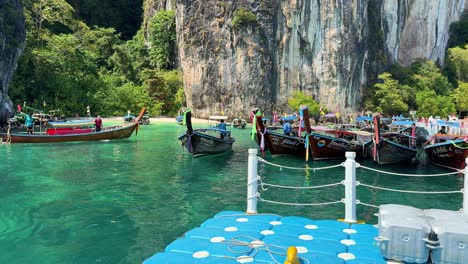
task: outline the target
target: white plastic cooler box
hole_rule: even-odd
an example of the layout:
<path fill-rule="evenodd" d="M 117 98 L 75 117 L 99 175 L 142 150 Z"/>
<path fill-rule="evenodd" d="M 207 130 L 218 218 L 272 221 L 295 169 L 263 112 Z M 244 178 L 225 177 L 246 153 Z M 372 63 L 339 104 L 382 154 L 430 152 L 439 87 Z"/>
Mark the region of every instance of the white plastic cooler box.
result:
<path fill-rule="evenodd" d="M 437 234 L 438 244 L 434 245 L 428 245 L 431 249 L 430 254 L 432 263 L 437 264 L 463 264 L 468 263 L 468 217 L 465 215 L 457 211 L 452 211 L 436 209 L 424 210 L 425 215 L 431 220 L 429 221 L 433 231 Z"/>

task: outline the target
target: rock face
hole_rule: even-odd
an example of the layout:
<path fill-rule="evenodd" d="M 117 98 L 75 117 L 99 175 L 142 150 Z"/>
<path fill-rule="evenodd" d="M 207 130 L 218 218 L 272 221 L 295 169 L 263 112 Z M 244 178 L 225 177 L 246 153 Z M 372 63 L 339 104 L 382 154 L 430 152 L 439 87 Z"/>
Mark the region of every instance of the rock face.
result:
<path fill-rule="evenodd" d="M 400 0 L 396 1 L 384 1 L 381 9 L 385 40 L 385 46 L 390 58 L 392 62 L 397 61 L 408 67 L 416 58 L 427 58 L 442 64 L 444 60 L 445 50 L 448 40 L 448 33 L 451 23 L 458 20 L 464 8 L 464 1 L 446 1 L 442 0 L 434 1 L 421 1 Z"/>
<path fill-rule="evenodd" d="M 301 90 L 309 94 L 333 111 L 337 110 L 344 114 L 356 111 L 360 106 L 365 88 L 381 72 L 392 63 L 399 62 L 408 66 L 416 59 L 425 58 L 443 63 L 450 23 L 458 20 L 465 6 L 464 0 L 396 0 L 392 1 L 378 0 L 359 0 L 347 1 L 325 0 L 246 0 L 229 1 L 208 0 L 176 0 L 179 61 L 182 69 L 187 100 L 195 115 L 203 117 L 222 112 L 232 117 L 246 116 L 252 107 L 259 107 L 269 114 L 274 110 L 281 112 L 286 111 L 287 99 L 294 90 Z M 233 26 L 235 11 L 244 8 L 256 16 L 256 21 Z M 168 1 L 159 1 L 160 9 L 164 4 Z"/>
<path fill-rule="evenodd" d="M 25 42 L 25 23 L 20 0 L 0 0 L 0 86 L 0 123 L 10 117 L 14 114 L 14 107 L 8 95 L 8 86 L 12 79 L 13 74 L 17 66 L 17 61 L 24 48 Z"/>
<path fill-rule="evenodd" d="M 460 0 L 353 0 L 345 1 L 321 0 L 146 0 L 144 6 L 144 27 L 157 10 L 164 9 L 176 10 L 179 63 L 182 70 L 188 105 L 198 117 L 205 117 L 223 112 L 231 117 L 247 116 L 253 107 L 259 107 L 269 115 L 275 110 L 280 112 L 287 111 L 287 100 L 294 90 L 301 90 L 310 95 L 333 111 L 337 110 L 345 114 L 359 109 L 366 86 L 391 64 L 397 62 L 407 65 L 420 58 L 427 58 L 443 64 L 450 23 L 459 20 L 462 10 L 468 8 L 468 1 Z M 19 57 L 24 47 L 25 33 L 24 19 L 20 0 L 0 0 L 0 120 L 4 120 L 14 112 L 13 106 L 7 94 L 9 85 Z M 236 19 L 235 11 L 242 9 L 255 16 L 255 21 L 232 23 Z"/>

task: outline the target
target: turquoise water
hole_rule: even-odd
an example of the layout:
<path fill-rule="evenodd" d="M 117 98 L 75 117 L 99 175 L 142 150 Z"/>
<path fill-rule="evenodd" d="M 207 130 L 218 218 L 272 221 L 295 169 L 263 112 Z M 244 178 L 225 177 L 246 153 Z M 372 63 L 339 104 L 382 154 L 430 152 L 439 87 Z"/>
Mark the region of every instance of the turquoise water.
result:
<path fill-rule="evenodd" d="M 230 210 L 246 211 L 247 150 L 257 145 L 249 138 L 250 129 L 233 130 L 233 135 L 236 139 L 232 152 L 194 159 L 182 149 L 177 138 L 186 128 L 173 123 L 141 126 L 137 136 L 133 135 L 130 139 L 115 141 L 47 144 L 24 144 L 0 145 L 0 263 L 139 263 L 157 252 L 164 251 L 164 247 L 218 212 Z M 358 187 L 358 199 L 368 204 L 399 203 L 425 208 L 460 209 L 462 200 L 461 194 L 426 195 L 414 194 L 403 194 Z M 439 190 L 449 191 L 462 189 L 463 181 L 460 177 L 411 178 L 380 174 L 359 169 L 357 173 L 358 180 L 367 184 L 399 189 L 434 191 Z M 339 182 L 343 179 L 344 169 L 340 168 L 324 171 L 295 171 L 259 164 L 259 172 L 264 182 L 283 185 L 310 186 Z M 267 191 L 262 191 L 262 198 L 281 202 L 300 203 L 331 202 L 343 198 L 343 186 L 322 189 L 302 190 L 283 190 L 269 186 Z M 258 208 L 259 212 L 306 216 L 315 219 L 332 219 L 344 217 L 344 204 L 314 207 L 301 205 L 289 206 L 260 202 Z M 391 171 L 410 173 L 431 173 L 448 172 L 425 162 L 415 164 L 381 167 Z M 303 167 L 307 164 L 300 158 L 266 155 L 266 160 L 288 166 Z M 365 206 L 358 206 L 358 218 L 373 223 L 377 220 L 373 214 L 378 210 Z M 319 167 L 337 164 L 342 161 L 309 162 L 308 167 Z M 364 165 L 379 168 L 370 162 L 363 162 Z"/>

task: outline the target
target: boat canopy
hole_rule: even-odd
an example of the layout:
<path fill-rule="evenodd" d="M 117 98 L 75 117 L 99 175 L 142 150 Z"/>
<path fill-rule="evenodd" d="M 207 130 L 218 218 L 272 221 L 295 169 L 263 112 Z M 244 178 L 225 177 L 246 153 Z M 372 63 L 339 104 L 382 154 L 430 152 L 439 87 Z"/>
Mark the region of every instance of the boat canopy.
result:
<path fill-rule="evenodd" d="M 367 121 L 373 122 L 373 117 L 364 116 L 360 116 L 356 118 L 357 123 L 358 122 L 362 122 Z M 385 122 L 391 121 L 390 120 L 390 118 L 382 118 L 384 117 L 380 118 L 380 121 Z"/>
<path fill-rule="evenodd" d="M 457 121 L 451 121 L 437 120 L 437 124 L 441 126 L 456 127 L 460 127 L 460 123 Z"/>
<path fill-rule="evenodd" d="M 209 116 L 209 119 L 212 120 L 226 120 L 229 118 L 226 116 Z"/>
<path fill-rule="evenodd" d="M 411 118 L 400 116 L 393 116 L 392 119 L 395 120 L 407 120 L 405 121 L 410 120 L 411 120 Z"/>
<path fill-rule="evenodd" d="M 298 117 L 294 115 L 289 115 L 291 116 L 285 116 L 280 118 L 280 120 L 287 121 L 293 121 Z"/>
<path fill-rule="evenodd" d="M 320 131 L 334 131 L 335 129 L 325 126 L 311 126 L 312 131 L 313 130 Z"/>
<path fill-rule="evenodd" d="M 372 117 L 364 116 L 360 116 L 356 118 L 356 121 L 360 122 L 367 121 L 372 121 L 373 119 Z"/>
<path fill-rule="evenodd" d="M 49 122 L 48 124 L 53 127 L 77 127 L 90 126 L 94 126 L 95 124 L 93 120 L 70 120 L 72 121 L 60 122 Z"/>
<path fill-rule="evenodd" d="M 405 120 L 401 121 L 394 121 L 390 124 L 392 125 L 403 126 L 410 126 L 414 123 L 416 122 Z"/>

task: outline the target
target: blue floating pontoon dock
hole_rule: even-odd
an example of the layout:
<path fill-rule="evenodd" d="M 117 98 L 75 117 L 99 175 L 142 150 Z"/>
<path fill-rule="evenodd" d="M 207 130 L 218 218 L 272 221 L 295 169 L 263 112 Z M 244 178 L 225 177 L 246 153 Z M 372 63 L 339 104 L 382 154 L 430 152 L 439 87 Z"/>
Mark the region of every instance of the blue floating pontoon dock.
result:
<path fill-rule="evenodd" d="M 409 206 L 389 204 L 379 206 L 378 225 L 359 224 L 356 218 L 356 172 L 357 164 L 354 160 L 356 153 L 346 152 L 347 161 L 341 164 L 313 169 L 323 170 L 338 166 L 345 167 L 345 180 L 338 183 L 345 185 L 345 195 L 341 201 L 325 202 L 329 204 L 343 202 L 345 206 L 345 216 L 343 221 L 333 220 L 314 220 L 297 216 L 282 216 L 274 214 L 257 213 L 257 202 L 275 202 L 263 199 L 257 185 L 268 186 L 257 173 L 257 163 L 260 161 L 267 165 L 279 166 L 257 157 L 257 149 L 249 150 L 247 197 L 247 212 L 231 211 L 221 212 L 201 224 L 201 226 L 185 233 L 183 237 L 176 240 L 167 246 L 164 252 L 157 253 L 143 262 L 145 264 L 190 264 L 194 263 L 213 264 L 235 263 L 326 264 L 355 264 L 428 263 L 432 258 L 433 263 L 446 264 L 468 264 L 468 217 L 468 195 L 463 195 L 463 210 L 453 211 L 438 209 L 420 209 Z M 439 176 L 444 177 L 461 173 L 465 174 L 464 189 L 468 190 L 468 167 L 461 171 L 421 176 Z M 337 185 L 336 183 L 320 186 L 313 186 L 323 188 Z M 461 189 L 444 193 L 464 193 Z M 372 205 L 359 201 L 360 205 Z M 401 176 L 414 176 L 407 174 L 397 174 Z M 358 166 L 362 169 L 371 169 L 364 166 Z M 267 192 L 269 188 L 259 188 Z M 393 189 L 391 191 L 408 191 Z M 378 171 L 385 174 L 391 172 Z M 279 186 L 290 188 L 292 186 Z"/>
<path fill-rule="evenodd" d="M 283 217 L 275 214 L 247 214 L 243 212 L 231 211 L 226 211 L 220 213 L 202 223 L 201 226 L 185 233 L 184 237 L 176 240 L 167 246 L 164 252 L 158 253 L 143 262 L 144 264 L 177 263 L 219 263 L 285 263 L 288 246 L 296 246 L 301 263 L 339 264 L 343 263 L 376 264 L 380 263 L 385 264 L 386 260 L 381 255 L 374 237 L 378 236 L 378 230 L 373 225 L 363 224 L 350 224 L 333 220 L 314 220 L 302 217 L 292 216 Z"/>

